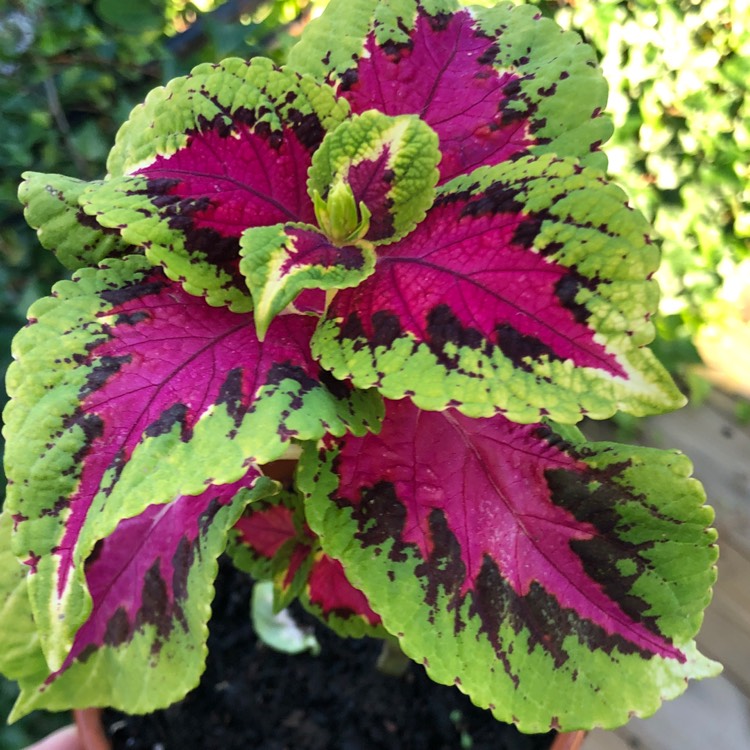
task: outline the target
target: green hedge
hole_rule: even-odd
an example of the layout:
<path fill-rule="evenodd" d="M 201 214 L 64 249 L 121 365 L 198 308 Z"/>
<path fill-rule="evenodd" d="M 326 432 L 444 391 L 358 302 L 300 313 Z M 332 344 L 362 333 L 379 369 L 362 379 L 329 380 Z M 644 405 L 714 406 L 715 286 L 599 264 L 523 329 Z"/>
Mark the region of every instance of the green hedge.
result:
<path fill-rule="evenodd" d="M 662 289 L 659 353 L 673 369 L 697 359 L 691 341 L 710 315 L 711 305 L 723 283 L 736 275 L 741 260 L 750 257 L 750 106 L 747 87 L 750 80 L 750 2 L 746 0 L 656 0 L 646 1 L 578 0 L 555 11 L 559 23 L 583 30 L 585 37 L 598 49 L 610 88 L 609 110 L 615 119 L 615 136 L 607 148 L 611 172 L 651 220 L 662 239 L 663 263 L 658 276 Z"/>

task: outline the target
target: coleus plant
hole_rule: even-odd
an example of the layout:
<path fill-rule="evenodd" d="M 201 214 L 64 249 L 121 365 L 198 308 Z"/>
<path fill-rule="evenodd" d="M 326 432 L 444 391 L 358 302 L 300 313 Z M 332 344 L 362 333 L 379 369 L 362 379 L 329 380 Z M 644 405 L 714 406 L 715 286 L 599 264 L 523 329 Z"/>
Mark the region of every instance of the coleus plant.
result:
<path fill-rule="evenodd" d="M 283 69 L 264 59 L 207 64 L 153 92 L 121 128 L 101 181 L 28 173 L 20 193 L 30 225 L 74 275 L 33 305 L 14 346 L 6 417 L 8 493 L 2 520 L 0 668 L 22 686 L 14 717 L 35 709 L 105 704 L 140 713 L 174 702 L 195 685 L 201 673 L 217 557 L 227 549 L 240 567 L 274 583 L 279 608 L 296 598 L 342 635 L 389 635 L 438 682 L 456 685 L 479 705 L 526 731 L 617 725 L 681 693 L 688 679 L 714 675 L 719 667 L 698 653 L 693 640 L 710 597 L 716 551 L 711 512 L 685 458 L 678 453 L 589 441 L 574 426 L 582 417 L 607 418 L 620 409 L 639 416 L 679 407 L 684 399 L 651 353 L 658 253 L 645 220 L 605 177 L 606 87 L 590 48 L 527 6 L 460 7 L 451 0 L 333 0 L 322 16 L 307 27 Z M 268 468 L 287 457 L 299 460 L 293 482 L 284 489 Z"/>

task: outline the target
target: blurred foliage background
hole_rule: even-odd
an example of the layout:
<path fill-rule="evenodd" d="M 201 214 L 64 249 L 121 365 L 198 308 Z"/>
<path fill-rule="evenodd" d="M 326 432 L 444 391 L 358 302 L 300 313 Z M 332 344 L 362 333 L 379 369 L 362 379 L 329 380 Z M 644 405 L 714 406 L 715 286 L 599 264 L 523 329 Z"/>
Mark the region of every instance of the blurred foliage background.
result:
<path fill-rule="evenodd" d="M 615 135 L 607 147 L 611 173 L 650 220 L 662 242 L 663 260 L 658 276 L 662 291 L 661 315 L 657 320 L 659 335 L 654 348 L 665 363 L 690 386 L 703 390 L 687 366 L 703 360 L 705 373 L 732 391 L 750 397 L 750 228 L 750 0 L 581 0 L 556 4 L 554 15 L 562 26 L 578 29 L 598 51 L 610 89 L 608 109 L 614 119 Z"/>
<path fill-rule="evenodd" d="M 705 392 L 703 373 L 750 399 L 750 252 L 750 106 L 747 89 L 750 78 L 750 0 L 533 0 L 540 10 L 565 27 L 577 29 L 597 50 L 610 86 L 609 108 L 617 130 L 607 148 L 612 176 L 626 189 L 634 203 L 649 217 L 662 241 L 664 263 L 658 274 L 663 293 L 655 350 L 695 397 Z M 196 64 L 229 56 L 266 55 L 281 63 L 305 22 L 322 10 L 325 0 L 7 0 L 0 2 L 0 371 L 10 363 L 10 339 L 24 322 L 27 307 L 65 273 L 52 256 L 38 245 L 34 232 L 27 227 L 15 195 L 22 171 L 57 172 L 88 179 L 103 176 L 105 159 L 119 126 L 150 89 L 190 70 Z M 0 727 L 0 750 L 19 749 L 63 720 L 37 713 L 11 727 Z M 0 719 L 4 720 L 14 699 L 14 686 L 0 682 Z"/>

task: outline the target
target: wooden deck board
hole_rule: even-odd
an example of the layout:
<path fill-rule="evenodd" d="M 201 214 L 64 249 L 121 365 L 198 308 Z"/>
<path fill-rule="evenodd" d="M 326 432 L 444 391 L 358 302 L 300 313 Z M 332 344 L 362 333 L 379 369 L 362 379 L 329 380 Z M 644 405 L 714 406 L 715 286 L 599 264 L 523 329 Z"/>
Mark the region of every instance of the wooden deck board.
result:
<path fill-rule="evenodd" d="M 602 730 L 594 730 L 589 734 L 584 742 L 582 750 L 632 750 L 632 746 L 624 739 L 615 733 Z"/>
<path fill-rule="evenodd" d="M 720 609 L 730 619 L 746 630 L 750 636 L 750 558 L 734 547 L 732 543 L 723 539 L 724 535 L 720 533 L 719 545 L 720 549 L 720 557 L 718 563 L 719 576 L 715 588 L 715 594 L 711 609 Z"/>
<path fill-rule="evenodd" d="M 625 726 L 613 733 L 603 732 L 592 732 L 584 742 L 583 750 L 712 750 L 750 750 L 750 702 L 725 676 L 714 679 L 691 683 L 686 692 L 674 701 L 666 703 L 654 716 L 647 719 L 634 719 Z"/>
<path fill-rule="evenodd" d="M 726 677 L 750 700 L 750 561 L 731 547 L 730 543 L 724 543 L 718 565 L 718 578 L 714 591 L 714 599 L 707 610 L 703 626 L 697 638 L 699 648 L 707 655 L 723 663 Z"/>

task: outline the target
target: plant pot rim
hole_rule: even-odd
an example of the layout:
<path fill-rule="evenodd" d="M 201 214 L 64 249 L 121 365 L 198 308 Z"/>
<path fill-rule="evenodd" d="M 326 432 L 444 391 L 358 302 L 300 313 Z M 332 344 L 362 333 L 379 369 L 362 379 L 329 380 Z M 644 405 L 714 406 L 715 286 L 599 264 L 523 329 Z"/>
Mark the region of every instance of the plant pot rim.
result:
<path fill-rule="evenodd" d="M 562 733 L 558 733 L 552 743 L 550 750 L 580 750 L 587 733 L 585 730 L 577 730 L 575 731 Z"/>
<path fill-rule="evenodd" d="M 88 708 L 84 709 L 77 709 L 72 712 L 77 729 L 81 746 L 81 750 L 111 750 L 111 744 L 104 730 L 102 719 L 102 709 L 98 708 Z"/>
<path fill-rule="evenodd" d="M 75 723 L 77 727 L 82 750 L 111 750 L 112 746 L 104 730 L 101 717 L 103 712 L 99 708 L 76 709 L 73 712 Z M 587 733 L 582 730 L 560 733 L 554 738 L 549 750 L 579 750 Z"/>

